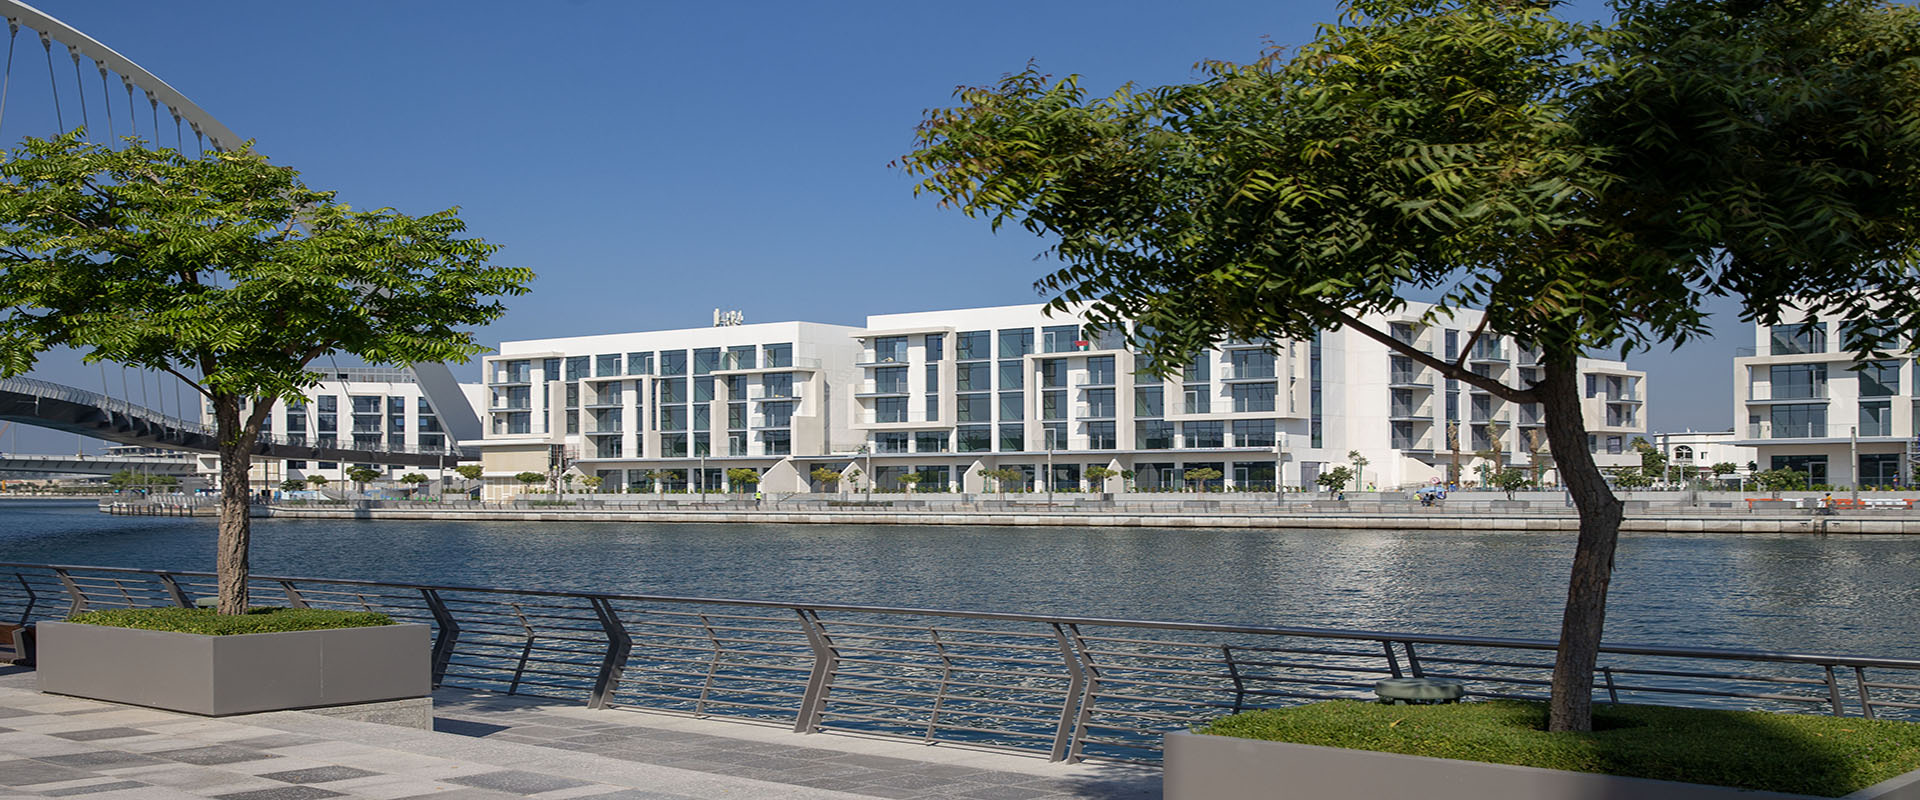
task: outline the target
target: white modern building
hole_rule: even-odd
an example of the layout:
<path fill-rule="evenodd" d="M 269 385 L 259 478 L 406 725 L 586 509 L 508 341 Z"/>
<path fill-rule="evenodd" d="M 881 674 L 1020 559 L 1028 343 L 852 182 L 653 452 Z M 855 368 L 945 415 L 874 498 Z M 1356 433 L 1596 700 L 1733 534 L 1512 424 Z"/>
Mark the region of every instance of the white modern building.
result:
<path fill-rule="evenodd" d="M 1717 479 L 1731 484 L 1750 479 L 1754 466 L 1758 465 L 1758 454 L 1756 448 L 1738 443 L 1745 438 L 1738 432 L 1730 430 L 1711 432 L 1684 431 L 1653 434 L 1649 437 L 1652 445 L 1668 459 L 1672 480 L 1679 481 L 1689 468 L 1699 470 L 1703 479 L 1713 480 L 1712 467 L 1717 464 L 1733 464 L 1734 471 Z"/>
<path fill-rule="evenodd" d="M 1912 484 L 1913 466 L 1920 458 L 1920 369 L 1912 356 L 1873 361 L 1856 370 L 1852 352 L 1846 350 L 1836 323 L 1810 320 L 1797 314 L 1774 326 L 1756 326 L 1753 344 L 1736 351 L 1733 407 L 1741 444 L 1755 449 L 1760 470 L 1788 468 L 1807 473 L 1811 484 L 1884 486 Z"/>
<path fill-rule="evenodd" d="M 994 486 L 982 472 L 1018 473 L 1022 488 L 1065 490 L 1174 489 L 1193 485 L 1189 472 L 1216 470 L 1211 487 L 1272 492 L 1279 463 L 1281 486 L 1311 488 L 1321 471 L 1364 457 L 1363 482 L 1386 490 L 1450 479 L 1473 483 L 1486 467 L 1520 466 L 1552 479 L 1539 411 L 1442 378 L 1362 334 L 1338 330 L 1309 341 L 1227 343 L 1167 380 L 1154 376 L 1116 333 L 1100 333 L 1037 304 L 869 316 L 865 328 L 788 322 L 508 342 L 486 360 L 485 438 L 469 444 L 482 450 L 489 499 L 549 488 L 517 480 L 523 474 L 598 478 L 602 490 L 731 489 L 727 469 L 761 472 L 760 489 L 776 492 L 818 491 L 813 471 L 859 472 L 880 489 L 898 489 L 904 475 L 919 475 L 916 491 L 982 491 Z M 1604 467 L 1638 463 L 1628 443 L 1645 432 L 1644 375 L 1617 361 L 1582 360 L 1590 444 Z M 1465 358 L 1475 371 L 1513 383 L 1537 378 L 1535 360 L 1503 339 L 1473 340 L 1478 314 L 1436 324 L 1422 321 L 1429 307 L 1415 305 L 1375 324 L 1441 358 Z M 1121 475 L 1097 486 L 1086 476 L 1097 466 Z"/>
<path fill-rule="evenodd" d="M 330 368 L 321 369 L 322 381 L 309 391 L 305 402 L 276 401 L 263 424 L 262 433 L 320 447 L 339 447 L 360 450 L 450 451 L 456 446 L 411 370 L 395 368 Z M 273 487 L 288 479 L 303 480 L 318 474 L 336 486 L 347 483 L 346 471 L 360 466 L 379 470 L 385 480 L 395 480 L 407 473 L 421 473 L 434 480 L 453 476 L 459 459 L 449 454 L 443 466 L 430 467 L 254 457 L 252 483 L 259 488 Z M 212 480 L 218 479 L 218 456 L 202 453 L 198 472 Z M 476 407 L 483 392 L 479 384 L 459 384 L 460 398 Z M 202 404 L 203 422 L 214 425 L 210 404 Z"/>
<path fill-rule="evenodd" d="M 1356 331 L 1333 331 L 1309 341 L 1227 343 L 1184 368 L 1177 377 L 1161 379 L 1112 332 L 1094 334 L 1073 318 L 1049 316 L 1035 305 L 870 316 L 861 341 L 860 383 L 848 400 L 879 486 L 892 486 L 900 474 L 918 473 L 921 487 L 973 492 L 988 488 L 981 471 L 1018 471 L 1034 486 L 1059 489 L 1120 490 L 1125 478 L 1094 487 L 1084 476 L 1097 466 L 1130 476 L 1132 486 L 1149 490 L 1188 487 L 1187 472 L 1206 468 L 1213 487 L 1272 492 L 1277 462 L 1284 487 L 1311 487 L 1321 471 L 1349 463 L 1355 450 L 1365 459 L 1362 482 L 1387 489 L 1449 479 L 1473 481 L 1482 466 L 1550 467 L 1533 455 L 1547 449 L 1540 412 L 1449 381 Z M 1644 375 L 1618 361 L 1582 360 L 1590 443 L 1604 466 L 1636 462 L 1626 443 L 1644 431 Z M 1477 313 L 1436 325 L 1421 322 L 1430 307 L 1416 304 L 1374 324 L 1438 357 L 1457 359 L 1478 322 Z M 1484 338 L 1467 354 L 1472 370 L 1510 382 L 1534 380 L 1535 360 L 1508 341 Z"/>
<path fill-rule="evenodd" d="M 809 466 L 795 459 L 857 448 L 839 393 L 853 391 L 857 328 L 801 322 L 781 322 L 507 342 L 483 362 L 486 396 L 483 408 L 485 439 L 466 443 L 480 448 L 488 499 L 504 498 L 534 488 L 515 479 L 525 472 L 599 478 L 602 489 L 721 491 L 727 469 L 753 469 L 764 474 L 765 490 L 802 492 Z"/>

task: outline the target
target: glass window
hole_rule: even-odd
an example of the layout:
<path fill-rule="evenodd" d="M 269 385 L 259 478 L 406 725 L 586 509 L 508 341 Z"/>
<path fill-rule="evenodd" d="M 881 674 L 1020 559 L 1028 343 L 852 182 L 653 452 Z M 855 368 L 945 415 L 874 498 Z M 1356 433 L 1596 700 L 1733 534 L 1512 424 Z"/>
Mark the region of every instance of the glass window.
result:
<path fill-rule="evenodd" d="M 1224 448 L 1224 424 L 1215 420 L 1207 422 L 1190 422 L 1182 423 L 1182 432 L 1185 439 L 1185 448 Z"/>
<path fill-rule="evenodd" d="M 1893 421 L 1890 401 L 1882 400 L 1878 401 L 1862 401 L 1859 406 L 1859 414 L 1858 435 L 1864 437 L 1884 437 L 1893 435 Z"/>
<path fill-rule="evenodd" d="M 659 409 L 659 430 L 666 431 L 685 431 L 688 427 L 688 408 L 684 406 L 664 406 Z"/>
<path fill-rule="evenodd" d="M 908 393 L 907 366 L 879 368 L 874 370 L 876 393 L 894 393 L 903 394 Z"/>
<path fill-rule="evenodd" d="M 1402 450 L 1413 449 L 1418 449 L 1418 440 L 1414 430 L 1414 422 L 1391 422 L 1391 447 Z"/>
<path fill-rule="evenodd" d="M 1211 413 L 1211 391 L 1209 385 L 1205 384 L 1190 385 L 1184 387 L 1183 398 L 1184 402 L 1183 413 L 1190 414 Z"/>
<path fill-rule="evenodd" d="M 1899 471 L 1901 456 L 1897 454 L 1863 454 L 1859 456 L 1860 464 L 1860 478 L 1859 483 L 1863 486 L 1894 486 L 1903 484 Z"/>
<path fill-rule="evenodd" d="M 1270 412 L 1275 410 L 1276 383 L 1256 383 L 1254 384 L 1232 384 L 1231 391 L 1235 412 Z"/>
<path fill-rule="evenodd" d="M 646 375 L 652 373 L 653 361 L 653 352 L 632 352 L 627 354 L 627 375 Z"/>
<path fill-rule="evenodd" d="M 382 398 L 378 396 L 352 396 L 350 400 L 354 414 L 379 414 L 382 409 Z"/>
<path fill-rule="evenodd" d="M 757 358 L 758 348 L 752 345 L 728 346 L 721 369 L 729 370 L 752 369 L 757 367 Z"/>
<path fill-rule="evenodd" d="M 711 376 L 693 379 L 693 402 L 704 403 L 713 401 L 715 397 L 715 381 Z"/>
<path fill-rule="evenodd" d="M 985 452 L 991 450 L 991 427 L 983 425 L 977 426 L 960 426 L 956 428 L 956 452 Z"/>
<path fill-rule="evenodd" d="M 781 401 L 783 402 L 770 402 L 763 404 L 762 412 L 764 419 L 763 427 L 774 428 L 783 428 L 790 427 L 794 406 L 792 402 Z"/>
<path fill-rule="evenodd" d="M 1777 355 L 1818 353 L 1826 351 L 1826 332 L 1824 323 L 1800 323 L 1794 324 L 1775 325 L 1770 328 L 1770 354 Z"/>
<path fill-rule="evenodd" d="M 692 426 L 695 431 L 708 431 L 713 427 L 712 422 L 711 404 L 697 404 L 692 407 Z"/>
<path fill-rule="evenodd" d="M 1232 364 L 1232 377 L 1239 379 L 1276 377 L 1276 355 L 1270 351 L 1242 349 L 1231 351 L 1230 356 Z"/>
<path fill-rule="evenodd" d="M 1088 439 L 1088 448 L 1095 450 L 1110 450 L 1117 449 L 1117 440 L 1116 423 L 1109 421 L 1087 423 L 1086 428 Z"/>
<path fill-rule="evenodd" d="M 595 357 L 595 377 L 602 377 L 617 376 L 621 374 L 621 355 L 617 354 L 600 354 Z"/>
<path fill-rule="evenodd" d="M 1046 391 L 1041 394 L 1041 420 L 1060 420 L 1065 419 L 1066 415 L 1065 411 L 1067 403 L 1066 391 Z"/>
<path fill-rule="evenodd" d="M 1183 373 L 1183 381 L 1190 383 L 1209 381 L 1211 363 L 1209 359 L 1203 357 L 1185 366 Z"/>
<path fill-rule="evenodd" d="M 1276 420 L 1263 419 L 1261 420 L 1237 420 L 1232 422 L 1233 447 L 1253 447 L 1270 448 L 1274 446 L 1276 431 Z"/>
<path fill-rule="evenodd" d="M 1045 359 L 1038 362 L 1041 386 L 1050 388 L 1067 386 L 1066 368 L 1067 364 L 1066 359 Z"/>
<path fill-rule="evenodd" d="M 1827 407 L 1823 404 L 1786 404 L 1771 407 L 1772 429 L 1771 438 L 1822 438 L 1827 436 Z"/>
<path fill-rule="evenodd" d="M 998 357 L 1003 358 L 1018 358 L 1033 352 L 1033 346 L 1034 334 L 1032 329 L 1006 329 L 999 331 L 999 346 Z"/>
<path fill-rule="evenodd" d="M 999 452 L 1018 452 L 1025 450 L 1024 427 L 1018 424 L 999 425 Z"/>
<path fill-rule="evenodd" d="M 915 452 L 924 453 L 932 453 L 947 452 L 949 448 L 949 435 L 945 432 L 917 432 L 915 436 Z"/>
<path fill-rule="evenodd" d="M 530 381 L 530 361 L 524 360 L 498 361 L 494 362 L 495 369 L 494 378 L 494 383 L 522 383 Z M 549 372 L 548 379 L 553 379 L 553 375 Z"/>
<path fill-rule="evenodd" d="M 766 373 L 761 376 L 761 382 L 766 397 L 773 398 L 793 397 L 793 373 Z"/>
<path fill-rule="evenodd" d="M 1041 439 L 1038 443 L 1041 450 L 1051 450 L 1055 451 L 1068 449 L 1068 439 L 1065 423 L 1049 423 L 1043 425 L 1040 432 Z"/>
<path fill-rule="evenodd" d="M 1024 361 L 1015 360 L 998 362 L 998 375 L 999 387 L 1004 390 L 1013 389 L 1019 389 L 1024 387 Z"/>
<path fill-rule="evenodd" d="M 1864 397 L 1887 397 L 1899 394 L 1899 383 L 1900 363 L 1896 361 L 1882 361 L 1868 364 L 1859 372 L 1859 394 Z"/>
<path fill-rule="evenodd" d="M 789 368 L 793 366 L 793 347 L 791 343 L 775 343 L 762 346 L 765 357 L 765 366 L 769 368 Z"/>
<path fill-rule="evenodd" d="M 1444 331 L 1444 358 L 1450 362 L 1457 360 L 1459 349 L 1459 331 L 1450 329 Z"/>
<path fill-rule="evenodd" d="M 721 356 L 720 348 L 701 348 L 693 351 L 693 374 L 698 375 L 706 375 L 719 368 Z"/>
<path fill-rule="evenodd" d="M 1164 391 L 1162 387 L 1138 387 L 1134 390 L 1135 398 L 1135 417 L 1152 418 L 1164 416 Z"/>
<path fill-rule="evenodd" d="M 990 380 L 990 363 L 962 363 L 957 365 L 956 372 L 956 389 L 961 392 L 972 391 L 987 391 L 991 389 Z"/>
<path fill-rule="evenodd" d="M 1808 484 L 1817 485 L 1828 483 L 1828 456 L 1797 456 L 1771 456 L 1771 469 L 1789 469 L 1808 474 Z"/>
<path fill-rule="evenodd" d="M 747 403 L 728 403 L 727 417 L 728 428 L 736 430 L 747 428 Z"/>
<path fill-rule="evenodd" d="M 1024 412 L 1024 394 L 1019 392 L 1004 392 L 999 395 L 999 419 L 1003 421 L 1020 421 L 1025 419 Z"/>
<path fill-rule="evenodd" d="M 688 396 L 687 392 L 688 378 L 668 378 L 657 381 L 658 402 L 664 404 L 675 404 L 687 402 Z"/>
<path fill-rule="evenodd" d="M 1115 359 L 1112 355 L 1087 358 L 1088 377 L 1086 382 L 1090 385 L 1101 386 L 1115 384 Z"/>
<path fill-rule="evenodd" d="M 1049 353 L 1070 352 L 1080 349 L 1082 339 L 1079 325 L 1069 326 L 1050 326 L 1042 328 L 1042 338 L 1043 352 Z"/>
<path fill-rule="evenodd" d="M 1772 399 L 1804 399 L 1823 398 L 1827 396 L 1827 369 L 1825 364 L 1790 364 L 1770 366 L 1769 375 L 1772 386 Z"/>
<path fill-rule="evenodd" d="M 1174 448 L 1174 427 L 1171 422 L 1160 420 L 1140 420 L 1135 422 L 1136 432 L 1136 448 L 1148 450 L 1167 450 Z"/>
<path fill-rule="evenodd" d="M 884 432 L 875 434 L 875 452 L 882 453 L 904 453 L 908 452 L 910 437 L 909 433 L 899 432 Z"/>
<path fill-rule="evenodd" d="M 728 434 L 727 438 L 728 456 L 743 456 L 748 454 L 748 447 L 749 437 L 745 431 L 733 431 Z"/>
<path fill-rule="evenodd" d="M 978 360 L 990 358 L 990 331 L 970 331 L 957 334 L 957 360 Z"/>
<path fill-rule="evenodd" d="M 944 334 L 928 334 L 924 338 L 925 361 L 930 362 L 937 362 L 944 359 Z"/>
<path fill-rule="evenodd" d="M 904 336 L 887 336 L 874 339 L 874 358 L 876 362 L 887 363 L 895 362 L 905 363 L 909 360 L 908 353 L 908 337 Z"/>
<path fill-rule="evenodd" d="M 909 421 L 907 411 L 907 399 L 900 397 L 883 397 L 875 400 L 876 422 L 885 423 L 897 423 Z"/>
<path fill-rule="evenodd" d="M 1159 385 L 1163 382 L 1163 378 L 1153 371 L 1153 361 L 1151 357 L 1145 354 L 1135 354 L 1135 366 L 1134 381 L 1137 386 Z"/>
<path fill-rule="evenodd" d="M 659 375 L 685 375 L 687 371 L 687 353 L 683 350 L 659 351 Z"/>
<path fill-rule="evenodd" d="M 1108 418 L 1116 416 L 1115 390 L 1110 388 L 1087 390 L 1086 397 L 1088 405 L 1086 416 L 1093 418 Z"/>
<path fill-rule="evenodd" d="M 791 432 L 783 430 L 768 430 L 761 434 L 764 453 L 768 455 L 786 455 L 791 453 Z"/>
<path fill-rule="evenodd" d="M 956 422 L 991 422 L 990 395 L 986 394 L 957 395 Z"/>
<path fill-rule="evenodd" d="M 590 356 L 573 356 L 565 358 L 565 381 L 577 381 L 589 377 L 590 363 Z"/>

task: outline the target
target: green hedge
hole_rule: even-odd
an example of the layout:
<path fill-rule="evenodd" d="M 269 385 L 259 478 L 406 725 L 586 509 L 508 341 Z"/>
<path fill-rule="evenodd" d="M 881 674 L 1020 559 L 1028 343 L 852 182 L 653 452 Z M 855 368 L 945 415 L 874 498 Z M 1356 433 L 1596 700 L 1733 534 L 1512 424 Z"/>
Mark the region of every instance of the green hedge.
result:
<path fill-rule="evenodd" d="M 1375 751 L 1823 796 L 1841 796 L 1920 767 L 1920 723 L 1800 714 L 1690 709 L 1658 706 L 1596 705 L 1593 733 L 1547 733 L 1545 704 L 1511 701 L 1489 701 L 1430 706 L 1397 706 L 1354 701 L 1338 701 L 1224 717 L 1196 730 L 1201 733 Z"/>
<path fill-rule="evenodd" d="M 243 615 L 222 616 L 209 609 L 169 607 L 103 610 L 80 613 L 70 618 L 68 622 L 152 630 L 217 635 L 288 632 L 327 629 L 382 626 L 394 624 L 388 615 L 375 612 L 267 607 L 253 608 Z"/>

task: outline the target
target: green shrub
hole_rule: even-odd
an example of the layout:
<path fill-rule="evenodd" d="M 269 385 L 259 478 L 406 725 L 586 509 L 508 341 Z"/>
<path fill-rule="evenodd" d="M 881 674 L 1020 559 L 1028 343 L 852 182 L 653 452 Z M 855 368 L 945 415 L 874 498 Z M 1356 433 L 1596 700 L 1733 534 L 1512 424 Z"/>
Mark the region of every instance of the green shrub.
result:
<path fill-rule="evenodd" d="M 1513 701 L 1489 701 L 1430 706 L 1398 706 L 1352 701 L 1337 701 L 1224 717 L 1196 730 L 1201 733 L 1345 748 L 1823 796 L 1841 796 L 1920 767 L 1920 723 L 1811 715 L 1627 705 L 1595 705 L 1593 733 L 1547 733 L 1545 704 Z"/>
<path fill-rule="evenodd" d="M 211 609 L 167 607 L 101 610 L 73 615 L 68 622 L 150 630 L 216 635 L 267 633 L 392 625 L 393 621 L 385 614 L 375 612 L 267 607 L 252 608 L 244 615 L 220 616 Z"/>

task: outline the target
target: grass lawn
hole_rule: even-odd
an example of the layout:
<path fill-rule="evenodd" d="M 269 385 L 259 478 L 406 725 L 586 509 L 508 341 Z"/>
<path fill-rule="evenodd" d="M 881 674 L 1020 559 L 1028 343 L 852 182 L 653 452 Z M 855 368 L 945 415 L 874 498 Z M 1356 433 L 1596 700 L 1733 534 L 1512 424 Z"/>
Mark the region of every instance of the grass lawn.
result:
<path fill-rule="evenodd" d="M 1397 706 L 1355 701 L 1334 701 L 1276 710 L 1251 712 L 1219 719 L 1197 730 L 1202 733 L 1305 744 L 1825 796 L 1841 796 L 1920 767 L 1920 723 L 1799 714 L 1689 709 L 1659 706 L 1595 705 L 1593 733 L 1551 734 L 1544 731 L 1548 710 L 1543 703 L 1488 701 L 1429 706 Z"/>
<path fill-rule="evenodd" d="M 74 623 L 211 635 L 230 635 L 381 626 L 394 624 L 387 615 L 375 612 L 264 607 L 251 609 L 244 615 L 222 616 L 209 609 L 168 607 L 101 610 L 77 614 L 66 620 Z"/>

